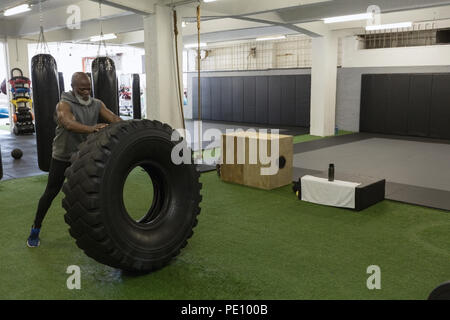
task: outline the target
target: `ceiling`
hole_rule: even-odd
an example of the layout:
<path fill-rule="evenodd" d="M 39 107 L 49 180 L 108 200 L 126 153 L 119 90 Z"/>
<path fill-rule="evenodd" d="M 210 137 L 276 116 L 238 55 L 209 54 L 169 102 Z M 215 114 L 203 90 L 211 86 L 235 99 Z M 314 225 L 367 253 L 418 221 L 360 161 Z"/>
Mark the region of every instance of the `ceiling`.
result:
<path fill-rule="evenodd" d="M 331 30 L 352 30 L 356 33 L 362 31 L 364 26 L 363 22 L 356 22 L 326 25 L 321 20 L 327 17 L 361 13 L 365 12 L 373 0 L 218 0 L 211 3 L 202 3 L 202 32 L 204 41 L 226 41 L 238 39 L 253 38 L 257 36 L 273 34 L 295 34 L 302 33 L 312 37 L 320 36 Z M 134 44 L 143 43 L 143 15 L 151 14 L 154 4 L 165 5 L 175 5 L 179 14 L 188 22 L 196 22 L 196 0 L 42 0 L 41 4 L 44 30 L 48 41 L 82 41 L 100 33 L 99 6 L 98 2 L 102 1 L 102 22 L 104 33 L 114 32 L 119 35 L 118 39 L 111 42 Z M 377 0 L 376 3 L 380 6 L 383 23 L 411 21 L 442 21 L 447 21 L 450 28 L 450 0 Z M 38 0 L 1 0 L 0 11 L 24 3 L 32 4 L 33 11 L 10 17 L 0 16 L 0 35 L 35 39 L 39 33 L 40 17 Z M 68 16 L 67 6 L 74 4 L 80 8 L 82 22 L 81 29 L 72 30 L 67 28 L 66 24 Z M 182 29 L 185 42 L 189 42 L 195 39 L 197 24 L 193 23 Z"/>

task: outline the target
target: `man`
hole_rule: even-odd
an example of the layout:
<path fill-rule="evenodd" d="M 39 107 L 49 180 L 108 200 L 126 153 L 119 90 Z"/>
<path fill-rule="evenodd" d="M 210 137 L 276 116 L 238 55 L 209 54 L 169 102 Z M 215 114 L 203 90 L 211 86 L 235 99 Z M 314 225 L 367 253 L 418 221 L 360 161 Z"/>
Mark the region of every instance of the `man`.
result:
<path fill-rule="evenodd" d="M 40 243 L 39 234 L 43 220 L 54 199 L 60 191 L 63 185 L 65 178 L 65 170 L 71 165 L 70 160 L 72 153 L 76 152 L 79 144 L 85 140 L 89 134 L 96 132 L 106 127 L 108 123 L 113 123 L 121 121 L 121 118 L 116 115 L 106 108 L 103 102 L 97 99 L 91 97 L 91 85 L 89 77 L 85 73 L 77 72 L 72 76 L 72 91 L 63 93 L 61 99 L 56 108 L 57 125 L 55 138 L 53 142 L 52 158 L 51 162 L 46 190 L 40 200 L 30 235 L 27 241 L 28 247 L 38 247 Z M 107 123 L 98 124 L 99 118 Z"/>

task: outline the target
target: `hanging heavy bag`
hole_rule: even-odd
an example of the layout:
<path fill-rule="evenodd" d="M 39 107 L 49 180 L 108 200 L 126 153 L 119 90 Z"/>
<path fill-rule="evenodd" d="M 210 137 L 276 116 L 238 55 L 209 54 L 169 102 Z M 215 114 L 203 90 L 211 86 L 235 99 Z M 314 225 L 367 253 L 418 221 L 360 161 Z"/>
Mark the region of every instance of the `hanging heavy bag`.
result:
<path fill-rule="evenodd" d="M 113 113 L 117 115 L 119 114 L 118 99 L 118 90 L 116 72 L 114 61 L 108 57 L 97 57 L 92 63 L 92 73 L 93 93 L 94 97 L 102 101 L 108 109 L 110 109 Z"/>
<path fill-rule="evenodd" d="M 85 73 L 87 74 L 90 80 L 91 86 L 92 89 L 90 94 L 92 98 L 93 96 L 93 87 L 92 80 L 92 76 L 90 72 Z"/>
<path fill-rule="evenodd" d="M 141 111 L 141 102 L 140 95 L 141 97 L 140 90 L 140 79 L 139 74 L 133 74 L 132 77 L 132 93 L 133 113 L 133 118 L 136 119 L 140 119 L 142 118 Z"/>
<path fill-rule="evenodd" d="M 60 99 L 59 78 L 55 59 L 50 54 L 38 54 L 32 58 L 31 64 L 33 92 L 33 99 L 35 118 L 36 132 L 38 163 L 40 170 L 47 172 L 49 171 L 52 154 L 52 145 L 55 134 L 56 125 L 54 118 L 56 107 Z"/>
<path fill-rule="evenodd" d="M 63 74 L 62 72 L 58 72 L 59 87 L 60 97 L 65 91 L 65 87 Z"/>

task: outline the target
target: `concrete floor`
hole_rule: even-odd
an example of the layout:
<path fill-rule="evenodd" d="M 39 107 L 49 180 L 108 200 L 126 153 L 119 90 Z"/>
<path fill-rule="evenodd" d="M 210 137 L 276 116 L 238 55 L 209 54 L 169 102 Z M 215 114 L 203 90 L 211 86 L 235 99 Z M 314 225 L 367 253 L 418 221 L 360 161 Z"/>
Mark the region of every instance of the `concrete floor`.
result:
<path fill-rule="evenodd" d="M 44 174 L 38 167 L 36 142 L 36 138 L 34 134 L 32 135 L 17 136 L 5 130 L 0 130 L 0 143 L 3 166 L 3 180 L 28 177 L 37 175 Z M 11 155 L 11 151 L 16 148 L 22 149 L 23 157 L 16 161 Z"/>
<path fill-rule="evenodd" d="M 295 151 L 294 162 L 294 176 L 295 180 L 306 174 L 316 174 L 321 171 L 326 171 L 330 163 L 334 163 L 336 172 L 355 175 L 372 177 L 386 180 L 386 199 L 446 210 L 450 210 L 450 142 L 429 139 L 388 136 L 362 133 L 298 144 L 294 149 L 304 149 Z"/>

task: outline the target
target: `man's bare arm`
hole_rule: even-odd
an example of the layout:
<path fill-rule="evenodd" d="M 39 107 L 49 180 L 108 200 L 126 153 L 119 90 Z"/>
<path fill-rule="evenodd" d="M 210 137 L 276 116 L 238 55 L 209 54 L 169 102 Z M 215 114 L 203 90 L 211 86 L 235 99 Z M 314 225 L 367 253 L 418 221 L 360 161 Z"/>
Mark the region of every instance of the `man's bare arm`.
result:
<path fill-rule="evenodd" d="M 107 108 L 103 102 L 101 104 L 100 114 L 101 118 L 107 122 L 108 123 L 114 123 L 122 121 L 122 119 Z"/>
<path fill-rule="evenodd" d="M 62 101 L 58 103 L 56 110 L 57 112 L 57 122 L 65 128 L 70 131 L 77 133 L 91 133 L 96 132 L 105 127 L 107 124 L 99 124 L 95 126 L 88 126 L 84 125 L 77 121 L 71 110 L 70 105 L 67 103 Z"/>

